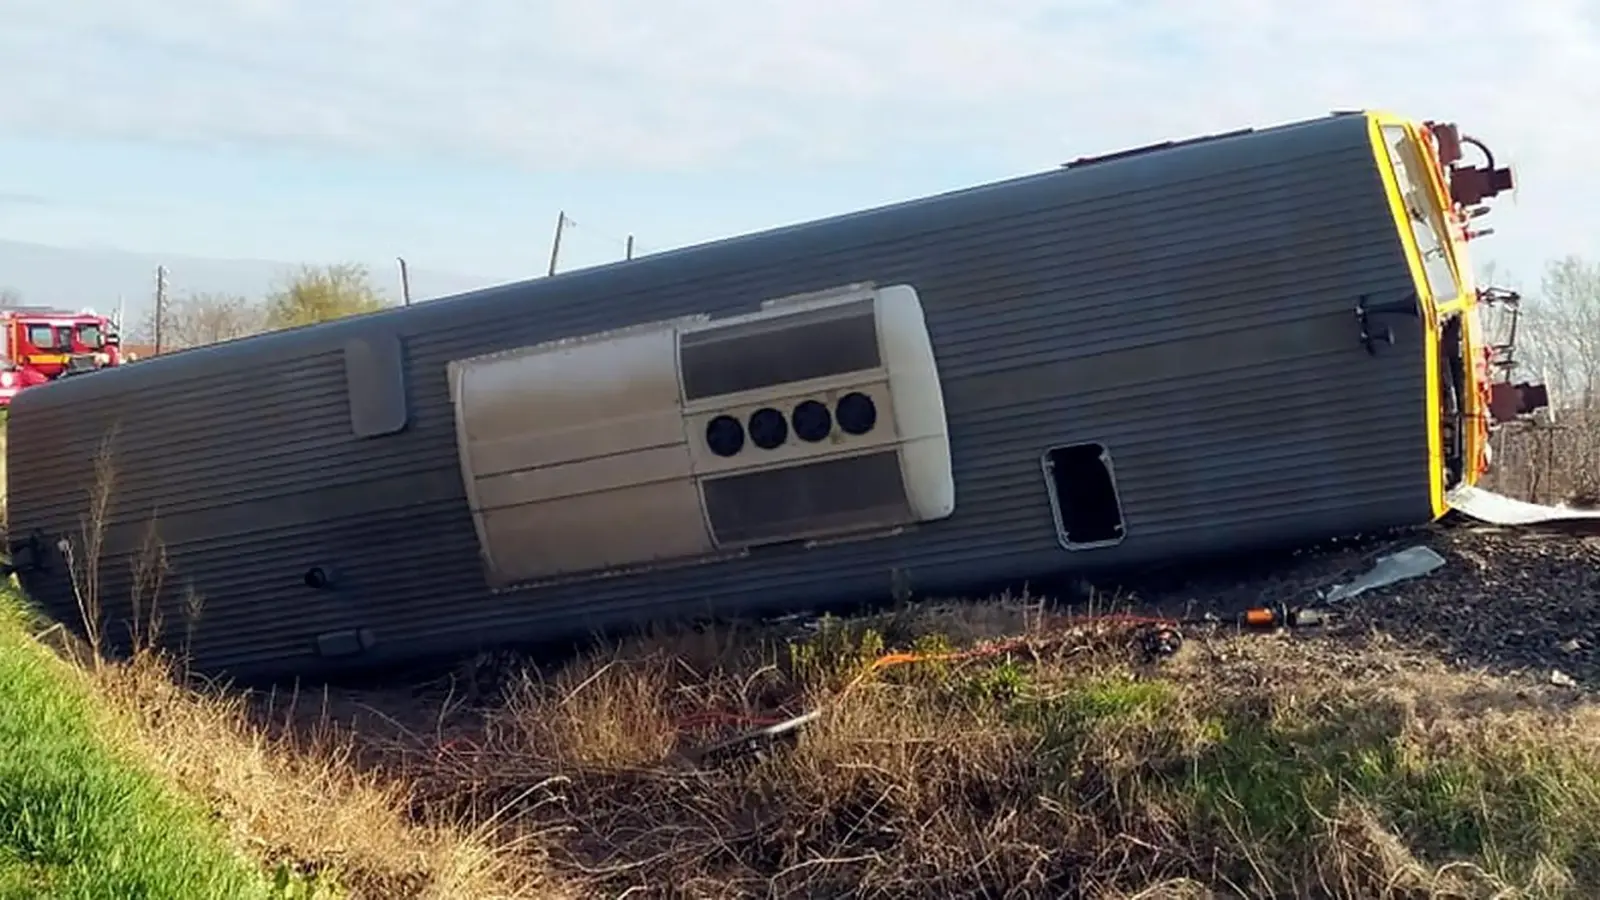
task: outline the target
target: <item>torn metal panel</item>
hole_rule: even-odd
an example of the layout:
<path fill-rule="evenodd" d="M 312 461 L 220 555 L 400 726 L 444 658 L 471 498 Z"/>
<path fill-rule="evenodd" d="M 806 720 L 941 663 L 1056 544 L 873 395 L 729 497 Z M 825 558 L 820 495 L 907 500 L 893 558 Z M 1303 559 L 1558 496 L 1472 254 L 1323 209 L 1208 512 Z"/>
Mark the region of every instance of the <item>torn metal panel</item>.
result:
<path fill-rule="evenodd" d="M 1549 524 L 1568 522 L 1600 522 L 1600 509 L 1582 509 L 1559 505 L 1551 506 L 1521 501 L 1474 486 L 1464 485 L 1451 491 L 1447 496 L 1451 508 L 1479 521 L 1503 526 Z"/>

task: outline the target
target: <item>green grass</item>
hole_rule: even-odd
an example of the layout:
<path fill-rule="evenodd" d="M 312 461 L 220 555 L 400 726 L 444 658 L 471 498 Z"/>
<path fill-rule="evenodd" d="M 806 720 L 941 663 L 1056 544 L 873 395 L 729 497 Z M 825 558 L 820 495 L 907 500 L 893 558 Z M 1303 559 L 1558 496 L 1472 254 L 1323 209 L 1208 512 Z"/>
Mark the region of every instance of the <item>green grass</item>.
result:
<path fill-rule="evenodd" d="M 235 853 L 199 806 L 180 797 L 111 743 L 105 717 L 80 676 L 31 637 L 13 591 L 0 589 L 0 900 L 199 900 L 291 896 L 289 884 L 273 888 L 252 862 Z"/>
<path fill-rule="evenodd" d="M 1100 812 L 1123 816 L 1131 806 L 1160 810 L 1212 845 L 1233 844 L 1233 861 L 1219 865 L 1235 882 L 1295 896 L 1307 889 L 1296 874 L 1311 869 L 1327 851 L 1330 823 L 1360 809 L 1397 838 L 1425 874 L 1449 863 L 1463 863 L 1503 884 L 1522 886 L 1530 896 L 1596 896 L 1600 889 L 1600 761 L 1592 743 L 1508 711 L 1501 723 L 1463 716 L 1456 726 L 1419 717 L 1413 705 L 1362 691 L 1309 689 L 1315 703 L 1276 702 L 1271 693 L 1229 697 L 1190 690 L 1185 698 L 1173 682 L 1100 675 L 1062 686 L 1044 701 L 1012 703 L 1009 718 L 1037 736 L 1041 778 L 1050 794 L 1082 798 L 1096 786 L 1115 784 L 1118 809 Z M 1284 698 L 1308 688 L 1283 685 Z"/>
<path fill-rule="evenodd" d="M 1467 859 L 1510 884 L 1525 885 L 1537 880 L 1540 866 L 1566 871 L 1582 894 L 1600 888 L 1600 767 L 1592 754 L 1543 740 L 1535 732 L 1509 736 L 1462 735 L 1449 743 L 1424 748 L 1394 709 L 1353 703 L 1319 710 L 1318 717 L 1270 723 L 1239 718 L 1226 722 L 1223 738 L 1191 764 L 1185 777 L 1176 783 L 1199 820 L 1224 830 L 1251 835 L 1264 845 L 1294 846 L 1313 839 L 1342 802 L 1354 801 L 1382 814 L 1418 856 L 1438 861 Z"/>

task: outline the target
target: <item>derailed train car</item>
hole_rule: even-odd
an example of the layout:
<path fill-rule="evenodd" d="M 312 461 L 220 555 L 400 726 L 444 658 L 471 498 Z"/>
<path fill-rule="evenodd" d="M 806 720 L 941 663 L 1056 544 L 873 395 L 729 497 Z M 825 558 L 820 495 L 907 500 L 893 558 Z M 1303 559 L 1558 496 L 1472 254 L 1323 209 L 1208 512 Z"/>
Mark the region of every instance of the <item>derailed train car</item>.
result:
<path fill-rule="evenodd" d="M 10 418 L 10 554 L 27 593 L 48 612 L 77 628 L 81 598 L 104 609 L 103 639 L 118 649 L 153 606 L 199 669 L 243 676 L 312 675 L 692 614 L 747 614 L 1158 562 L 1427 521 L 1446 513 L 1446 491 L 1473 482 L 1485 465 L 1486 377 L 1466 242 L 1487 200 L 1511 185 L 1509 170 L 1471 165 L 1456 128 L 1361 111 L 1077 161 L 1054 171 L 636 260 L 180 353 L 25 392 Z"/>

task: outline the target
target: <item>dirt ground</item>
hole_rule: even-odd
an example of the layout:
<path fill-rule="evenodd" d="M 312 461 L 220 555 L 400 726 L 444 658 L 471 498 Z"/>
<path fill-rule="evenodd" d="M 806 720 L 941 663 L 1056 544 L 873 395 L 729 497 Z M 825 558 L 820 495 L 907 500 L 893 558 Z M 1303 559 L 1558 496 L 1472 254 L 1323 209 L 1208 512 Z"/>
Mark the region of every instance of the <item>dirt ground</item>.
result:
<path fill-rule="evenodd" d="M 1263 603 L 1316 606 L 1334 613 L 1334 623 L 1320 631 L 1335 639 L 1379 634 L 1398 646 L 1458 668 L 1480 669 L 1514 678 L 1547 681 L 1556 670 L 1574 679 L 1578 687 L 1593 690 L 1600 685 L 1600 536 L 1549 530 L 1504 528 L 1468 523 L 1453 523 L 1347 542 L 1258 561 L 1245 568 L 1221 566 L 1193 574 L 1124 587 L 1122 592 L 1131 608 L 1152 607 L 1178 615 L 1187 610 L 1230 610 Z M 1431 547 L 1446 563 L 1428 575 L 1370 591 L 1345 601 L 1321 604 L 1316 595 L 1367 570 L 1379 556 L 1419 545 Z"/>

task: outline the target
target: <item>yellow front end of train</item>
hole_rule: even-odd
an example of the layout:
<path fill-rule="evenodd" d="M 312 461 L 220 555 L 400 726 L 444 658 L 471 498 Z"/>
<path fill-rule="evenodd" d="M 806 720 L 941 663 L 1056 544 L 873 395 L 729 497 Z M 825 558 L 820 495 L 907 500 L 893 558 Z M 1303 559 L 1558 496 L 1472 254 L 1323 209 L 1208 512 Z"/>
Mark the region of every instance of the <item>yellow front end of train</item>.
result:
<path fill-rule="evenodd" d="M 1419 299 L 1424 324 L 1428 406 L 1427 439 L 1431 464 L 1430 500 L 1435 519 L 1448 512 L 1447 492 L 1455 486 L 1475 484 L 1489 467 L 1491 353 L 1478 312 L 1486 294 L 1477 286 L 1466 244 L 1488 232 L 1471 227 L 1489 211 L 1486 202 L 1514 186 L 1510 169 L 1497 167 L 1488 149 L 1449 123 L 1420 122 L 1385 113 L 1367 114 L 1373 150 Z M 1464 146 L 1475 146 L 1486 159 L 1482 165 L 1466 164 Z"/>

